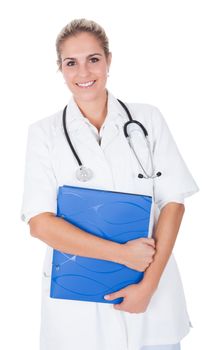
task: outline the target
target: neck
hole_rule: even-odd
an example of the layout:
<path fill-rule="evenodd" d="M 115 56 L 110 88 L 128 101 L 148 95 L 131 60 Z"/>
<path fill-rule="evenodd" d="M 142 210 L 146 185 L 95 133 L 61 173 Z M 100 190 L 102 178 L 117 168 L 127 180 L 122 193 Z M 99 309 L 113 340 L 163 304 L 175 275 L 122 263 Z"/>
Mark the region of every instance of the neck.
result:
<path fill-rule="evenodd" d="M 79 100 L 75 98 L 74 99 L 78 106 L 84 116 L 85 117 L 99 130 L 103 123 L 105 119 L 107 112 L 107 101 L 108 95 L 106 89 L 103 94 L 97 98 L 93 100 L 89 101 Z"/>

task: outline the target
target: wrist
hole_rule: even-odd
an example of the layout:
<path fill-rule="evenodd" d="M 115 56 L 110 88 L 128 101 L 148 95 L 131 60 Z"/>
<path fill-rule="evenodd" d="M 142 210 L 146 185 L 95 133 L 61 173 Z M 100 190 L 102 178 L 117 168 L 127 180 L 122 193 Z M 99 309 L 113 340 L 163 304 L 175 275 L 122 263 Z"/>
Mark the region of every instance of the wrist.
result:
<path fill-rule="evenodd" d="M 125 265 L 125 252 L 124 245 L 120 243 L 112 242 L 111 253 L 111 260 L 115 262 L 120 264 Z"/>
<path fill-rule="evenodd" d="M 145 293 L 145 289 L 149 294 L 153 294 L 156 291 L 158 287 L 158 283 L 157 282 L 153 280 L 149 280 L 145 278 L 143 278 L 138 284 L 140 289 L 141 288 Z"/>
<path fill-rule="evenodd" d="M 159 276 L 154 275 L 149 273 L 149 266 L 145 272 L 144 271 L 144 276 L 140 282 L 139 281 L 139 285 L 143 287 L 144 288 L 145 286 L 150 290 L 154 292 L 158 287 L 160 279 Z"/>

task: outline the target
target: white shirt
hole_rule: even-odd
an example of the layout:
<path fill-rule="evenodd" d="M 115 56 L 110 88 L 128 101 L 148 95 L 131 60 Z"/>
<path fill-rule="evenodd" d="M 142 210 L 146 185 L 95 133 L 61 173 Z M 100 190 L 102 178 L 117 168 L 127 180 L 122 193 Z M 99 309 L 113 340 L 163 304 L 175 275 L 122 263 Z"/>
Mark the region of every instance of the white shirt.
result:
<path fill-rule="evenodd" d="M 153 216 L 150 227 L 150 237 L 153 229 L 153 222 L 157 221 L 160 209 L 167 203 L 173 201 L 182 203 L 185 197 L 189 196 L 199 190 L 181 156 L 163 117 L 156 107 L 146 104 L 127 104 L 133 118 L 142 122 L 148 132 L 156 172 L 160 171 L 162 175 L 154 180 L 137 178 L 138 173 L 142 171 L 123 133 L 123 125 L 128 120 L 126 112 L 114 96 L 108 91 L 108 102 L 107 115 L 99 132 L 81 113 L 73 98 L 69 100 L 67 111 L 67 128 L 72 142 L 83 164 L 93 170 L 94 176 L 89 182 L 80 182 L 76 179 L 75 172 L 78 166 L 65 137 L 62 124 L 62 110 L 30 125 L 29 130 L 26 157 L 25 181 L 21 217 L 27 223 L 31 217 L 43 212 L 57 212 L 57 191 L 59 186 L 66 185 L 78 186 L 149 195 L 154 195 Z M 190 322 L 187 310 L 182 284 L 176 262 L 172 253 L 161 277 L 158 288 L 154 294 L 145 313 L 136 314 L 115 310 L 111 304 L 54 299 L 49 297 L 52 256 L 53 249 L 47 245 L 47 251 L 44 262 L 42 282 L 41 346 L 40 350 L 68 350 L 72 348 L 80 350 L 138 350 L 144 345 L 156 345 L 177 343 L 189 332 Z M 148 152 L 139 129 L 132 131 L 134 144 L 138 155 L 146 169 L 150 168 Z"/>

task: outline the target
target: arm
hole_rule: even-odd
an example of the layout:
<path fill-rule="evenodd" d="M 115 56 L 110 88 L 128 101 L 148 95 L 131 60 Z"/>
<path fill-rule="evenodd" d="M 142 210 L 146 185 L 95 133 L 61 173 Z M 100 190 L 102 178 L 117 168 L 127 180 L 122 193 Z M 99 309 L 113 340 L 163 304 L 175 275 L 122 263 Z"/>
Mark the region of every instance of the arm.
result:
<path fill-rule="evenodd" d="M 177 236 L 183 216 L 185 209 L 184 204 L 172 203 L 168 203 L 161 211 L 155 230 L 154 236 L 156 243 L 156 252 L 153 261 L 147 269 L 144 274 L 144 279 L 138 284 L 146 284 L 152 288 L 150 289 L 156 289 L 158 285 L 159 281 L 173 249 Z"/>
<path fill-rule="evenodd" d="M 108 260 L 117 262 L 121 262 L 122 258 L 122 252 L 120 248 L 121 245 L 111 241 L 105 240 L 94 235 L 88 233 L 71 224 L 65 220 L 61 218 L 57 217 L 52 213 L 42 213 L 30 219 L 29 223 L 30 227 L 30 232 L 32 236 L 41 240 L 50 246 L 56 249 L 65 253 L 100 259 Z"/>
<path fill-rule="evenodd" d="M 112 300 L 120 297 L 124 297 L 123 302 L 114 306 L 115 309 L 126 311 L 132 313 L 136 313 L 145 312 L 151 298 L 157 287 L 162 274 L 173 249 L 182 219 L 184 212 L 184 205 L 176 203 L 168 203 L 161 211 L 155 230 L 154 236 L 156 243 L 156 252 L 153 261 L 146 270 L 144 274 L 144 278 L 137 284 L 134 284 L 120 290 L 120 291 L 110 294 L 110 298 L 105 299 Z"/>
<path fill-rule="evenodd" d="M 43 241 L 53 248 L 66 253 L 111 261 L 122 264 L 127 265 L 132 268 L 137 268 L 141 271 L 144 271 L 151 261 L 154 254 L 154 241 L 151 239 L 140 238 L 135 240 L 130 244 L 122 244 L 118 243 L 98 237 L 83 230 L 61 218 L 57 217 L 52 213 L 46 212 L 32 217 L 29 221 L 31 235 Z"/>

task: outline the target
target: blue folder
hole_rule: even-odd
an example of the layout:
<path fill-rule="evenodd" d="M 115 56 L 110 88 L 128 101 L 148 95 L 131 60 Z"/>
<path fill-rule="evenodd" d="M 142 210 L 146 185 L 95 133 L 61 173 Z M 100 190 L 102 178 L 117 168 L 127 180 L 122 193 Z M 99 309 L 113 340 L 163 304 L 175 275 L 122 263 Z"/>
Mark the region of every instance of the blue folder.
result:
<path fill-rule="evenodd" d="M 148 237 L 152 197 L 143 195 L 110 191 L 105 190 L 85 188 L 70 186 L 62 186 L 58 188 L 57 205 L 57 216 L 61 217 L 67 221 L 92 234 L 107 240 L 122 243 L 142 237 Z M 54 298 L 87 301 L 116 304 L 121 302 L 124 298 L 118 298 L 110 301 L 104 300 L 104 295 L 117 291 L 131 284 L 138 283 L 143 277 L 143 273 L 114 262 L 69 254 L 54 250 L 53 252 L 50 297 Z"/>

